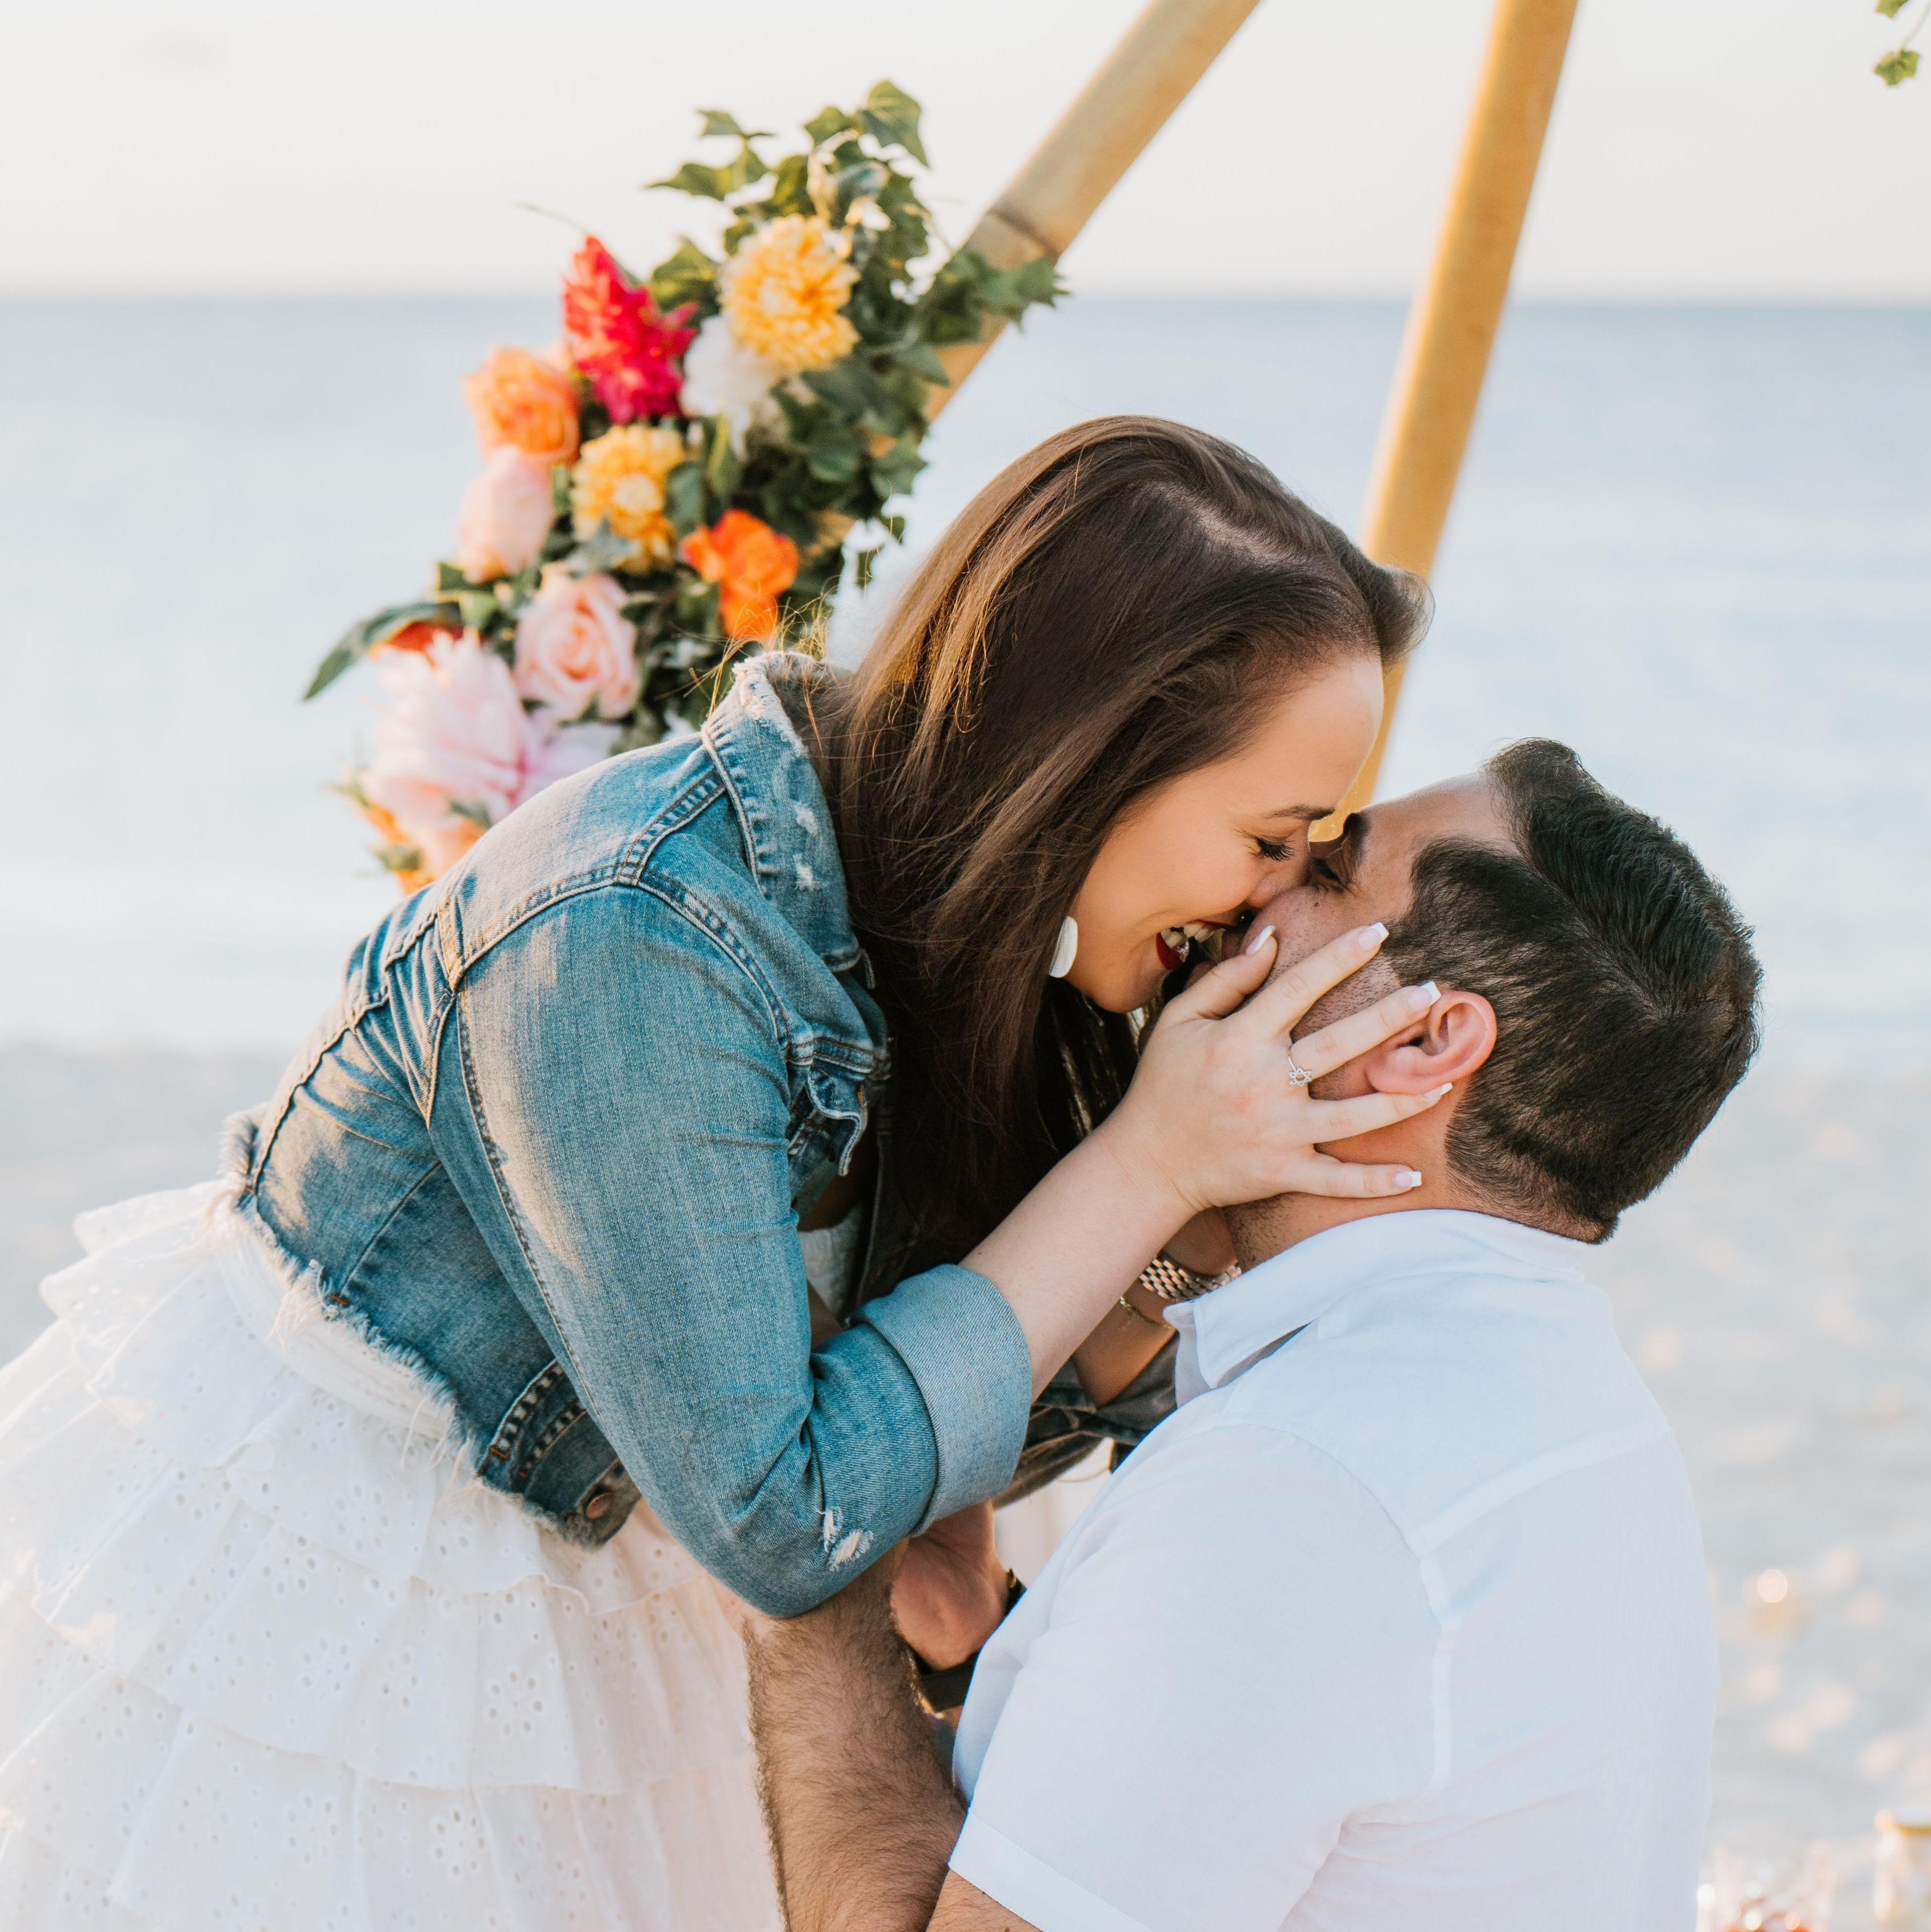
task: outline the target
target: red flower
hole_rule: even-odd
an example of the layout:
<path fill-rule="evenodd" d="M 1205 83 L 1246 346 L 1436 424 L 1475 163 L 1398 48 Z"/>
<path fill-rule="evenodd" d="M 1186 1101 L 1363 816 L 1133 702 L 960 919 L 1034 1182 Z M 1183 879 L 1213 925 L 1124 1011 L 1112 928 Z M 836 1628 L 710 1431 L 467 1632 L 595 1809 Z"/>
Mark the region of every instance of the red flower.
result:
<path fill-rule="evenodd" d="M 574 257 L 563 289 L 564 331 L 572 361 L 616 424 L 676 412 L 682 376 L 677 362 L 697 332 L 685 325 L 691 310 L 682 307 L 667 316 L 661 314 L 648 288 L 632 285 L 604 244 L 591 236 Z"/>

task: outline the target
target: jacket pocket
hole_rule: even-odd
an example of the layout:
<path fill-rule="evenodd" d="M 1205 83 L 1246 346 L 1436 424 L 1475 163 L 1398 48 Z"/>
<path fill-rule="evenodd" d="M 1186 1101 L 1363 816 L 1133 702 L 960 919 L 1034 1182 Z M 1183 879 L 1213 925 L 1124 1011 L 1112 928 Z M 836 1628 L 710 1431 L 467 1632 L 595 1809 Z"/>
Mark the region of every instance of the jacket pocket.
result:
<path fill-rule="evenodd" d="M 799 1066 L 793 1081 L 789 1147 L 794 1174 L 828 1161 L 843 1172 L 869 1119 L 868 1088 L 865 1080 L 853 1071 L 814 1059 Z"/>

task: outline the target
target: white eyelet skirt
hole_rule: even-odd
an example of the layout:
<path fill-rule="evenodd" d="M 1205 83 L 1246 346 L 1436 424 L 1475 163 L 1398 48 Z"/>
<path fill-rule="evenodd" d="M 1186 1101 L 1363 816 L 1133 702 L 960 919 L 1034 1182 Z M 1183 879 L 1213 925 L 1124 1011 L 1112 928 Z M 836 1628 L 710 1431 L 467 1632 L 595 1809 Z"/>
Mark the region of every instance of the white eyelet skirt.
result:
<path fill-rule="evenodd" d="M 779 1924 L 746 1731 L 742 1652 L 707 1580 L 643 1506 L 601 1550 L 575 1548 L 478 1480 L 447 1446 L 448 1417 L 407 1370 L 311 1310 L 214 1186 L 140 1199 L 82 1218 L 85 1258 L 44 1285 L 56 1324 L 0 1375 L 0 1932 L 775 1932 Z"/>

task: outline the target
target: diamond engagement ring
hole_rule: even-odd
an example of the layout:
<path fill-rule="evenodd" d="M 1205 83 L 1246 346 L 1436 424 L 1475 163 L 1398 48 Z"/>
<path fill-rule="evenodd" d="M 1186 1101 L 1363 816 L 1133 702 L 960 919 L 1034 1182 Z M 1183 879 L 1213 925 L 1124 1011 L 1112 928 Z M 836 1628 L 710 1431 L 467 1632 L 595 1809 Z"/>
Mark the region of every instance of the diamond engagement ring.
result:
<path fill-rule="evenodd" d="M 1294 1058 L 1291 1042 L 1287 1057 L 1288 1074 L 1291 1082 L 1298 1088 L 1306 1088 L 1315 1076 L 1301 1066 Z"/>

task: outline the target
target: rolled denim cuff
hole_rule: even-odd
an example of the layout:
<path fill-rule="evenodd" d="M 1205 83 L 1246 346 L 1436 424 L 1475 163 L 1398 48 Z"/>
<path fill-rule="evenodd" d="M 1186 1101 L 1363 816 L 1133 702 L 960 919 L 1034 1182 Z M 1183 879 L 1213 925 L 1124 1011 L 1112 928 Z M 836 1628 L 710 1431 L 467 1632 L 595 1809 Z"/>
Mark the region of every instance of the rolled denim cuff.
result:
<path fill-rule="evenodd" d="M 1031 1397 L 1032 1366 L 1027 1339 L 1008 1301 L 990 1280 L 966 1268 L 949 1264 L 910 1278 L 861 1310 L 858 1318 L 877 1330 L 904 1363 L 927 1408 L 936 1444 L 937 1475 L 931 1501 L 917 1530 L 970 1504 L 998 1495 L 1010 1481 L 1024 1442 Z"/>

